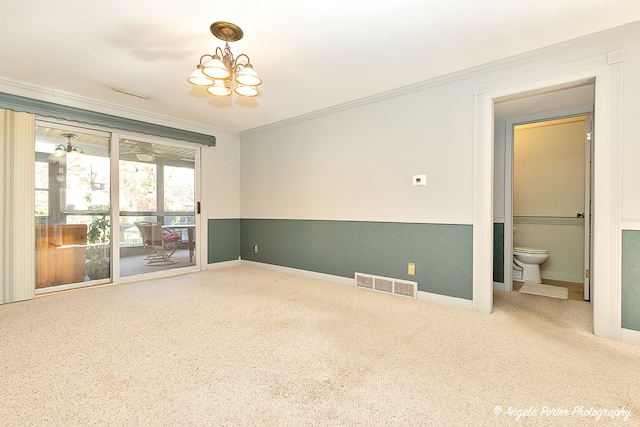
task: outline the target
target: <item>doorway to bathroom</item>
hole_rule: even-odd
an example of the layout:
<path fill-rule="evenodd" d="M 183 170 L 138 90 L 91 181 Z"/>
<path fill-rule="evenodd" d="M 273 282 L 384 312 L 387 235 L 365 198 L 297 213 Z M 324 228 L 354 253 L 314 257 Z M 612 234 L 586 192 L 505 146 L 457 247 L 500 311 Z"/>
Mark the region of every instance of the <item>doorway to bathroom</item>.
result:
<path fill-rule="evenodd" d="M 549 291 L 566 292 L 569 299 L 590 301 L 591 173 L 591 139 L 592 114 L 565 117 L 513 125 L 512 188 L 513 247 L 517 257 L 513 259 L 512 289 L 518 291 L 526 280 L 555 287 Z M 535 275 L 536 279 L 530 278 L 531 273 Z"/>
<path fill-rule="evenodd" d="M 504 101 L 495 105 L 495 193 L 494 206 L 494 289 L 508 291 L 519 290 L 523 279 L 514 268 L 513 247 L 540 249 L 547 261 L 535 268 L 540 271 L 543 284 L 566 287 L 569 299 L 591 300 L 591 203 L 593 144 L 594 81 L 590 80 L 527 97 Z"/>
<path fill-rule="evenodd" d="M 537 114 L 561 109 L 578 110 L 586 105 L 594 115 L 593 168 L 591 263 L 593 267 L 590 273 L 590 301 L 593 311 L 593 332 L 597 336 L 620 340 L 624 330 L 621 326 L 621 297 L 622 235 L 620 223 L 622 212 L 622 125 L 624 113 L 623 90 L 623 54 L 617 50 L 604 55 L 597 55 L 584 60 L 517 76 L 507 80 L 474 87 L 474 180 L 475 184 L 473 254 L 474 275 L 473 286 L 473 310 L 485 313 L 492 313 L 494 290 L 505 290 L 506 284 L 511 284 L 511 258 L 509 257 L 508 281 L 505 277 L 504 259 L 506 243 L 512 244 L 511 217 L 504 214 L 504 183 L 506 118 Z M 577 101 L 575 96 L 566 94 L 563 90 L 584 91 L 588 96 Z M 627 334 L 625 340 L 633 340 Z M 573 111 L 574 116 L 581 111 Z M 505 228 L 511 232 L 504 233 Z"/>

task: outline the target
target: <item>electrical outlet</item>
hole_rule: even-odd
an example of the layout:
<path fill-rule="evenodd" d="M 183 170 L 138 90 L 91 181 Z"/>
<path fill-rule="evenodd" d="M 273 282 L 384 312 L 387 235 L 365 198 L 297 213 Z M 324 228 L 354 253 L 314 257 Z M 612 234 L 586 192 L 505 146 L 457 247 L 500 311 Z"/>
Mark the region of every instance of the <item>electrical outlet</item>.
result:
<path fill-rule="evenodd" d="M 413 186 L 426 186 L 426 175 L 414 175 L 413 178 Z"/>
<path fill-rule="evenodd" d="M 415 275 L 415 264 L 413 263 L 408 263 L 408 275 Z"/>
<path fill-rule="evenodd" d="M 254 244 L 254 253 L 258 253 L 258 244 Z"/>

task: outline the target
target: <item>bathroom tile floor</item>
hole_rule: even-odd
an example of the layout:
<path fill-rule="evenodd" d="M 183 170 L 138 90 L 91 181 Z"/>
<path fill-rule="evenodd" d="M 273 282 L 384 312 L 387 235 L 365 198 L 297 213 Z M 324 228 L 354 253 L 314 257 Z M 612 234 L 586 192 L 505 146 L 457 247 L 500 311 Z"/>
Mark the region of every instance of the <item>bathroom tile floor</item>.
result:
<path fill-rule="evenodd" d="M 584 292 L 583 283 L 566 282 L 562 281 L 547 279 L 543 279 L 542 281 L 544 285 L 559 286 L 568 288 L 568 299 L 573 300 L 584 301 Z M 514 280 L 513 283 L 513 291 L 519 291 L 523 284 L 524 283 Z"/>

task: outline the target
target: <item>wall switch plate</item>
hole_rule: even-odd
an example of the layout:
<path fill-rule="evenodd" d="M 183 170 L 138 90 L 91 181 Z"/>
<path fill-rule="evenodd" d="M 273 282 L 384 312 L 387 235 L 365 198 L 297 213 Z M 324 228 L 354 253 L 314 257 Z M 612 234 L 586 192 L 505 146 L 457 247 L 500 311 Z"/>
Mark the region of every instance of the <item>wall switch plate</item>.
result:
<path fill-rule="evenodd" d="M 414 175 L 413 178 L 413 186 L 426 186 L 426 175 Z"/>
<path fill-rule="evenodd" d="M 408 263 L 408 272 L 407 270 L 408 275 L 415 275 L 415 264 L 413 263 Z"/>
<path fill-rule="evenodd" d="M 258 253 L 258 244 L 254 244 L 254 253 Z"/>

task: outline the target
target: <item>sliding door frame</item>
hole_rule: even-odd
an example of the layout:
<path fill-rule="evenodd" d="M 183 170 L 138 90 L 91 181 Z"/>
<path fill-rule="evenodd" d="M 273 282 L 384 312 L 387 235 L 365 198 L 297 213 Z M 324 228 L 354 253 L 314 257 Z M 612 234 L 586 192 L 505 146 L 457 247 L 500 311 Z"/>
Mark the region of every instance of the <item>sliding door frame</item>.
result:
<path fill-rule="evenodd" d="M 160 144 L 172 146 L 186 147 L 195 151 L 194 178 L 195 182 L 194 201 L 194 219 L 195 229 L 194 234 L 195 244 L 194 248 L 195 254 L 195 265 L 154 271 L 148 273 L 126 276 L 122 277 L 120 269 L 120 245 L 112 245 L 112 260 L 113 264 L 112 275 L 112 283 L 120 283 L 137 280 L 141 277 L 164 277 L 182 273 L 200 271 L 202 263 L 202 229 L 201 216 L 198 211 L 197 206 L 200 199 L 200 167 L 201 147 L 196 144 L 151 136 L 137 134 L 129 132 L 123 132 L 113 131 L 111 137 L 111 180 L 112 190 L 111 194 L 112 218 L 111 242 L 120 242 L 120 227 L 115 227 L 114 224 L 119 224 L 120 218 L 120 207 L 119 192 L 120 178 L 119 174 L 120 144 L 120 139 L 129 139 L 143 142 Z"/>
<path fill-rule="evenodd" d="M 202 235 L 203 219 L 197 208 L 200 198 L 201 178 L 201 145 L 194 143 L 118 130 L 95 125 L 90 125 L 47 117 L 35 116 L 35 126 L 52 126 L 86 133 L 111 134 L 110 159 L 110 217 L 111 221 L 110 240 L 111 267 L 110 278 L 103 281 L 93 281 L 48 287 L 36 292 L 36 294 L 89 286 L 113 283 L 124 283 L 151 277 L 163 277 L 198 271 L 206 260 L 206 256 L 203 252 Z M 194 200 L 196 204 L 194 215 L 195 230 L 194 235 L 195 265 L 184 267 L 151 272 L 147 274 L 140 274 L 122 277 L 120 275 L 120 249 L 119 244 L 112 244 L 120 241 L 120 227 L 116 226 L 119 222 L 120 218 L 119 187 L 119 142 L 120 138 L 128 138 L 146 142 L 174 146 L 186 147 L 195 150 L 195 189 Z M 35 186 L 31 191 L 30 199 L 35 200 Z M 35 246 L 32 255 L 35 263 Z"/>

